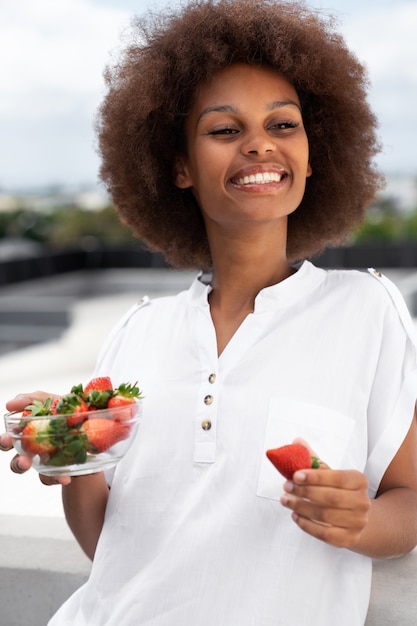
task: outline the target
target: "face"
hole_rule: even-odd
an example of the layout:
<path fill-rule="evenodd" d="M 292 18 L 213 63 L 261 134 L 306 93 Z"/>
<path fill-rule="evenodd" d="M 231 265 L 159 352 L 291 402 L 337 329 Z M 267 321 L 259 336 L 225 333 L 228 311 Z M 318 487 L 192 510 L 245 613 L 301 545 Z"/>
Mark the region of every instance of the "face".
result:
<path fill-rule="evenodd" d="M 178 187 L 191 189 L 200 207 L 207 227 L 211 223 L 230 228 L 234 228 L 243 223 L 268 222 L 285 218 L 299 206 L 303 196 L 307 177 L 312 174 L 308 159 L 308 142 L 303 123 L 299 99 L 293 86 L 281 75 L 267 67 L 236 64 L 215 74 L 211 80 L 200 87 L 186 124 L 187 156 L 178 160 L 177 166 L 176 183 Z"/>

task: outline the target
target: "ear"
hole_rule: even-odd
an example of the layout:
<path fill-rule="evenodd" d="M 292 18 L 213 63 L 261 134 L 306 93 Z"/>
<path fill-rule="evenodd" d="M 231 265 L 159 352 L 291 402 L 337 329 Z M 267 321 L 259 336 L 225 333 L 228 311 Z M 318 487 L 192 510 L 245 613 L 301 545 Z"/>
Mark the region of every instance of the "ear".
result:
<path fill-rule="evenodd" d="M 192 186 L 192 183 L 184 157 L 177 157 L 175 161 L 174 170 L 174 181 L 176 186 L 181 189 L 186 189 Z"/>

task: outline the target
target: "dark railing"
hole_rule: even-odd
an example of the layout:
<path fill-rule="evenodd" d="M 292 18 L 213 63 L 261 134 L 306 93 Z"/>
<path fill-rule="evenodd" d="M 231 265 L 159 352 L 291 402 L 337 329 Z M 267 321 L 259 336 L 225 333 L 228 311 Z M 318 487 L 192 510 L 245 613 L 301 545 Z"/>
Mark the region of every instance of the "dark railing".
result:
<path fill-rule="evenodd" d="M 111 247 L 107 248 L 99 248 L 92 250 L 86 250 L 74 248 L 55 252 L 44 252 L 29 258 L 20 258 L 0 261 L 0 286 L 17 282 L 64 273 L 85 270 L 138 267 L 147 268 L 162 268 L 166 266 L 163 256 L 158 253 L 153 253 L 147 250 L 127 247 L 120 248 Z"/>
<path fill-rule="evenodd" d="M 4 260 L 0 262 L 0 286 L 26 280 L 75 271 L 86 270 L 118 268 L 163 268 L 167 266 L 162 255 L 137 247 L 100 247 L 93 250 L 87 250 L 75 248 L 52 252 L 46 251 L 32 257 Z M 321 267 L 346 268 L 363 268 L 367 267 L 392 268 L 402 267 L 407 268 L 417 267 L 417 242 L 386 243 L 380 242 L 333 248 L 329 248 L 321 255 L 312 260 Z"/>

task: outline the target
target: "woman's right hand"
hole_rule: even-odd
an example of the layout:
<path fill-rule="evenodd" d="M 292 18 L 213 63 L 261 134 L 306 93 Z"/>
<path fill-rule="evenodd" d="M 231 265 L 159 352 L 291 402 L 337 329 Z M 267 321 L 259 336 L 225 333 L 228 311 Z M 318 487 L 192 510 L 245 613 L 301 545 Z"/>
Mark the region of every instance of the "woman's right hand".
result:
<path fill-rule="evenodd" d="M 40 391 L 26 394 L 20 394 L 6 403 L 6 408 L 10 411 L 15 411 L 19 412 L 24 410 L 26 406 L 32 404 L 34 400 L 45 401 L 49 396 L 52 400 L 57 396 L 54 394 L 50 394 Z M 11 460 L 10 467 L 13 472 L 17 474 L 23 474 L 31 468 L 32 464 L 29 456 L 16 454 Z M 39 477 L 42 483 L 46 485 L 57 485 L 55 484 L 68 485 L 71 481 L 71 476 L 65 476 L 56 478 L 40 474 Z M 13 448 L 12 439 L 7 433 L 0 434 L 0 450 L 5 452 L 9 451 Z"/>

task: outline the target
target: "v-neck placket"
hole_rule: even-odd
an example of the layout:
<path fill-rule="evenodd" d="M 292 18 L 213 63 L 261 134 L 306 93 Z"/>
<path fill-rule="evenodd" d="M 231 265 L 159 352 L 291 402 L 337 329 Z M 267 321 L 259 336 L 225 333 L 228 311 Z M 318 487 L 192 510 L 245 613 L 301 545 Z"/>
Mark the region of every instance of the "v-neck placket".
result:
<path fill-rule="evenodd" d="M 216 445 L 217 439 L 220 384 L 226 373 L 236 365 L 261 338 L 267 331 L 273 318 L 279 309 L 285 310 L 309 291 L 316 287 L 324 278 L 325 273 L 308 262 L 304 262 L 295 274 L 280 283 L 261 290 L 255 299 L 254 311 L 245 318 L 219 356 L 217 354 L 217 343 L 215 329 L 211 316 L 208 297 L 212 287 L 197 279 L 189 292 L 193 309 L 193 330 L 198 340 L 198 348 L 200 364 L 200 381 L 194 418 L 194 449 L 193 460 L 197 463 L 214 463 L 216 459 Z"/>
<path fill-rule="evenodd" d="M 211 286 L 202 284 L 197 281 L 192 290 L 193 308 L 192 313 L 194 336 L 199 338 L 197 343 L 200 365 L 200 381 L 194 415 L 194 444 L 193 459 L 195 463 L 214 463 L 216 459 L 216 450 L 218 415 L 218 400 L 219 378 L 216 333 L 211 317 L 208 296 L 211 290 Z"/>

